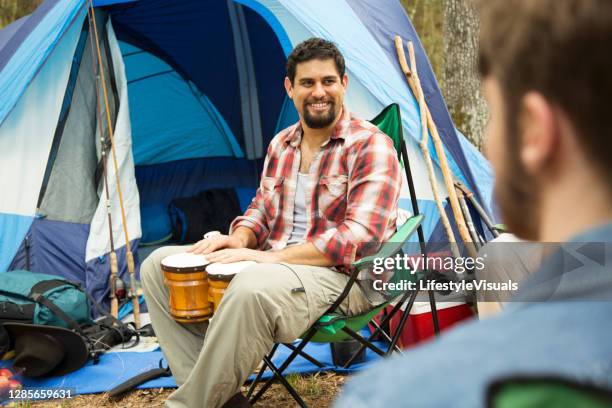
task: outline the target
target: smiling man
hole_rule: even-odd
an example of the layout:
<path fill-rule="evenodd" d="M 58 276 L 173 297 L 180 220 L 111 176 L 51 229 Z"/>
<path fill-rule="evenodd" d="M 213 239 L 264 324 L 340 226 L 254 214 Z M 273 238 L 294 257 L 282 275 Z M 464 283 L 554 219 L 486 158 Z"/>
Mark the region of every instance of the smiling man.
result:
<path fill-rule="evenodd" d="M 496 194 L 503 218 L 510 230 L 521 238 L 552 243 L 563 243 L 562 248 L 546 256 L 541 267 L 522 284 L 516 297 L 499 315 L 478 323 L 469 323 L 443 334 L 439 339 L 378 364 L 348 383 L 336 407 L 465 407 L 498 406 L 487 404 L 487 388 L 493 381 L 514 376 L 555 376 L 584 383 L 612 386 L 612 231 L 612 120 L 609 113 L 612 90 L 612 2 L 608 0 L 487 0 L 481 2 L 480 64 L 485 95 L 490 107 L 490 120 L 487 132 L 487 154 L 496 172 Z M 550 402 L 550 394 L 537 394 L 539 400 L 530 399 L 534 394 L 515 392 L 515 406 L 560 406 L 561 402 Z M 572 398 L 562 401 L 569 406 L 581 406 Z M 557 396 L 573 393 L 554 390 Z"/>
<path fill-rule="evenodd" d="M 220 235 L 198 242 L 188 251 L 204 255 L 211 261 L 223 263 L 250 260 L 258 263 L 238 274 L 232 281 L 208 327 L 204 324 L 183 325 L 174 321 L 168 311 L 168 291 L 164 285 L 159 262 L 168 255 L 185 251 L 185 247 L 166 247 L 154 252 L 141 266 L 141 276 L 153 326 L 179 388 L 166 402 L 169 407 L 194 407 L 247 406 L 247 401 L 239 392 L 241 386 L 275 342 L 291 342 L 300 336 L 330 307 L 347 283 L 349 265 L 366 254 L 364 247 L 387 239 L 395 232 L 397 211 L 401 181 L 399 164 L 391 139 L 367 122 L 353 117 L 343 104 L 348 82 L 344 59 L 334 44 L 314 37 L 298 45 L 288 58 L 285 87 L 299 114 L 299 122 L 276 135 L 268 148 L 260 184 L 255 197 L 245 214 L 233 221 L 229 235 Z M 356 285 L 341 308 L 347 314 L 358 314 L 372 307 Z"/>

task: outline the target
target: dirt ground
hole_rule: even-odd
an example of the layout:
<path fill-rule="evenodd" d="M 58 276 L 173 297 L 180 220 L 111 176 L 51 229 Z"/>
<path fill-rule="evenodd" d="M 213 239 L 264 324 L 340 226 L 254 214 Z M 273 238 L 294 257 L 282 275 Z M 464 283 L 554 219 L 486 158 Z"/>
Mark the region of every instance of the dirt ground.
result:
<path fill-rule="evenodd" d="M 51 408 L 137 408 L 141 407 L 152 408 L 163 407 L 163 402 L 174 389 L 148 389 L 132 391 L 119 401 L 110 401 L 107 394 L 82 395 L 71 399 L 27 403 L 29 402 L 15 403 L 7 406 L 15 408 L 28 408 L 32 407 Z M 319 408 L 330 407 L 347 377 L 332 373 L 318 373 L 308 376 L 290 375 L 287 379 L 296 389 L 308 406 Z M 275 383 L 255 406 L 262 408 L 275 408 L 294 407 L 298 406 L 282 385 Z"/>

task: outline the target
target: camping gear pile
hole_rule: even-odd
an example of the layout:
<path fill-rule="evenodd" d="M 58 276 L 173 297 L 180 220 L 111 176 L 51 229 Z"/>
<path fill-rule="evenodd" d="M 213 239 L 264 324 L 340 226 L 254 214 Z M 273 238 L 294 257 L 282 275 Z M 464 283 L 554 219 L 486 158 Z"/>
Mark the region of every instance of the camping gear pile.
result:
<path fill-rule="evenodd" d="M 81 368 L 91 357 L 97 363 L 101 354 L 115 345 L 129 341 L 135 333 L 126 325 L 104 313 L 97 303 L 79 285 L 53 275 L 18 270 L 0 274 L 0 355 L 10 350 L 14 351 L 13 366 L 19 369 L 25 377 L 46 377 L 63 375 Z M 92 304 L 103 319 L 92 320 Z"/>

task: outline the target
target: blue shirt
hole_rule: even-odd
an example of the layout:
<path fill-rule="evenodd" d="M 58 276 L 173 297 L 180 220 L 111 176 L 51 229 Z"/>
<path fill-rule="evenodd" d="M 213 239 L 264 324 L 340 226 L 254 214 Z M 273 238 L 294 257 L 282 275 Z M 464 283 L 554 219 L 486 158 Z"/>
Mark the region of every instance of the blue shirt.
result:
<path fill-rule="evenodd" d="M 471 408 L 485 406 L 487 386 L 496 379 L 519 374 L 555 375 L 612 387 L 612 266 L 612 223 L 590 231 L 577 237 L 546 260 L 539 271 L 528 278 L 519 291 L 516 302 L 509 303 L 507 308 L 497 316 L 480 322 L 472 321 L 443 334 L 439 339 L 375 364 L 348 382 L 335 407 L 462 407 Z"/>

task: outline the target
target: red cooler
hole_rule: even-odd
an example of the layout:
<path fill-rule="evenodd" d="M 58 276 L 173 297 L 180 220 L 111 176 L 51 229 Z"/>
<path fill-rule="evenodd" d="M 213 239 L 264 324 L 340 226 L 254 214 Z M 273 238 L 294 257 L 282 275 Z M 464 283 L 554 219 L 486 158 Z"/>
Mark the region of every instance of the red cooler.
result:
<path fill-rule="evenodd" d="M 408 348 L 434 336 L 434 332 L 430 305 L 429 302 L 415 302 L 398 341 L 398 345 L 402 348 Z M 436 302 L 439 326 L 441 331 L 445 330 L 461 321 L 469 318 L 473 316 L 472 310 L 465 302 Z M 395 334 L 401 318 L 401 313 L 397 313 L 390 321 L 391 334 Z M 405 309 L 405 304 L 401 309 Z M 387 309 L 390 311 L 391 307 Z"/>

